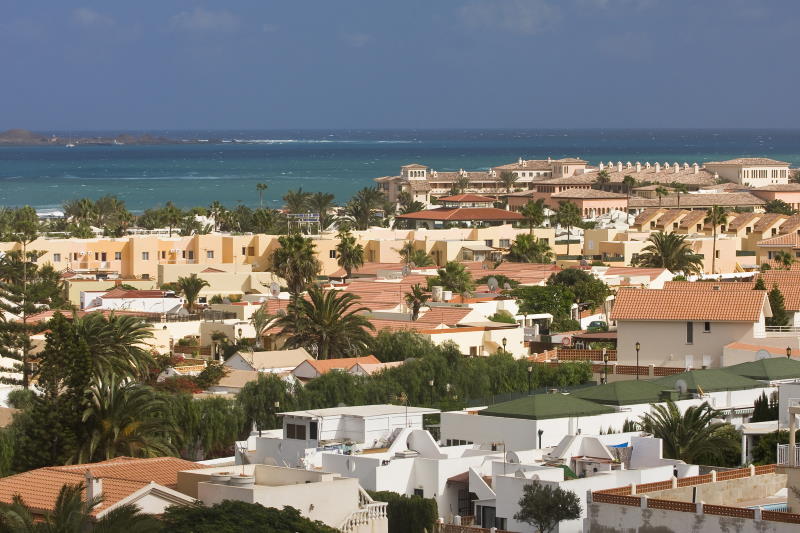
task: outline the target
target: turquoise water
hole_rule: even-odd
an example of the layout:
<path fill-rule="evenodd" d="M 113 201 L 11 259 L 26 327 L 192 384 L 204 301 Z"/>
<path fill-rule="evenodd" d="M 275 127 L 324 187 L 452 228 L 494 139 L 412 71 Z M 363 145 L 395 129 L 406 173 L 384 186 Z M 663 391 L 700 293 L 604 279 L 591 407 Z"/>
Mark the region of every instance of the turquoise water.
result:
<path fill-rule="evenodd" d="M 32 205 L 38 209 L 58 208 L 66 199 L 114 194 L 125 200 L 130 209 L 139 210 L 171 200 L 180 206 L 207 205 L 216 199 L 231 207 L 240 202 L 255 208 L 260 203 L 254 184 L 266 181 L 265 205 L 279 207 L 285 191 L 299 187 L 309 191 L 333 192 L 340 203 L 346 201 L 356 190 L 373 184 L 373 177 L 398 174 L 399 166 L 416 161 L 440 170 L 479 169 L 514 161 L 519 157 L 536 158 L 578 156 L 594 164 L 601 161 L 700 162 L 740 156 L 764 156 L 788 161 L 794 166 L 800 166 L 800 130 L 522 130 L 360 131 L 252 131 L 150 132 L 178 139 L 218 139 L 206 144 L 148 146 L 0 147 L 0 206 Z M 105 135 L 109 132 L 70 132 L 71 136 Z"/>

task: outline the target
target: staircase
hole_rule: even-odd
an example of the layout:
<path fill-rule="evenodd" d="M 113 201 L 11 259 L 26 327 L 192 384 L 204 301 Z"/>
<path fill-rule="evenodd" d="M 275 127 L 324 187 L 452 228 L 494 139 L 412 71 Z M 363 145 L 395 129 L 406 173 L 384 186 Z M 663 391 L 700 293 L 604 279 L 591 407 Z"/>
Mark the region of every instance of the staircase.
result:
<path fill-rule="evenodd" d="M 359 488 L 359 509 L 351 513 L 344 521 L 338 529 L 345 533 L 365 533 L 373 531 L 385 531 L 386 528 L 377 528 L 373 527 L 373 523 L 378 520 L 387 520 L 387 508 L 388 504 L 385 502 L 376 502 L 361 488 Z"/>

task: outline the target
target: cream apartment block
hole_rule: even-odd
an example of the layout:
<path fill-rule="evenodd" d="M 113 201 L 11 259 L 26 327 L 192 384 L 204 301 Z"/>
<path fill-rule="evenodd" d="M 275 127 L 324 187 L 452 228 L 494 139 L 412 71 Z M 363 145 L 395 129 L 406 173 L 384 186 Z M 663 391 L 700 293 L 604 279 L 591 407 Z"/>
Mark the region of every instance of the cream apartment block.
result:
<path fill-rule="evenodd" d="M 704 164 L 706 169 L 719 175 L 719 177 L 733 182 L 754 187 L 773 185 L 784 185 L 788 183 L 790 169 L 789 163 L 767 158 L 740 158 L 718 162 L 708 162 Z"/>

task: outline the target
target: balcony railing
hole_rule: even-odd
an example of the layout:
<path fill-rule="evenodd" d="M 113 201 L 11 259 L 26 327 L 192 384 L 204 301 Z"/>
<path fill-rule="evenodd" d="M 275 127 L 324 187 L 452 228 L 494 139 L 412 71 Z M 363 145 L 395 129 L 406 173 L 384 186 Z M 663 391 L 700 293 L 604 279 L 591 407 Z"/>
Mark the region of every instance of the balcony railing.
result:
<path fill-rule="evenodd" d="M 789 465 L 788 457 L 789 458 L 789 444 L 777 444 L 777 464 L 784 465 Z M 800 445 L 796 444 L 795 447 L 795 466 L 800 466 Z"/>
<path fill-rule="evenodd" d="M 800 336 L 800 327 L 794 326 L 765 326 L 765 332 L 768 337 L 773 337 Z"/>

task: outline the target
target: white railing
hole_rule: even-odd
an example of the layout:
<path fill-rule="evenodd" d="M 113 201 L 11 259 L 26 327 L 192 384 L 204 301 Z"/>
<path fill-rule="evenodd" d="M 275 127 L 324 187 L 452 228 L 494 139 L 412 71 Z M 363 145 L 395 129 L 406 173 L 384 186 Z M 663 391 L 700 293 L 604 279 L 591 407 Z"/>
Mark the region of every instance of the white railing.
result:
<path fill-rule="evenodd" d="M 788 452 L 789 444 L 777 444 L 777 464 L 785 465 L 789 465 L 788 456 Z M 795 466 L 800 466 L 800 445 L 795 444 Z"/>
<path fill-rule="evenodd" d="M 772 337 L 795 336 L 800 335 L 800 327 L 796 326 L 765 326 L 765 333 L 767 337 Z"/>
<path fill-rule="evenodd" d="M 361 525 L 367 525 L 375 520 L 386 519 L 387 515 L 387 508 L 388 504 L 385 502 L 373 502 L 366 505 L 350 514 L 339 529 L 345 533 L 356 532 Z"/>

